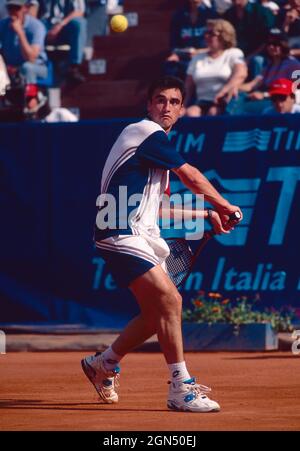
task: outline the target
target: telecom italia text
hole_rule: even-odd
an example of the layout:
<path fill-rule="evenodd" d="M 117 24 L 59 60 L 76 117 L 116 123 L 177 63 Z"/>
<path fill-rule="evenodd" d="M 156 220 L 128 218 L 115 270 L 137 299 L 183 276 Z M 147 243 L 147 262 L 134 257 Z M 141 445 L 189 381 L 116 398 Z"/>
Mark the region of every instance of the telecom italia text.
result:
<path fill-rule="evenodd" d="M 241 153 L 251 149 L 263 152 L 294 151 L 300 151 L 300 130 L 292 130 L 285 127 L 276 126 L 269 130 L 265 130 L 257 128 L 244 131 L 230 131 L 225 134 L 221 151 L 225 153 Z M 176 151 L 185 154 L 192 152 L 199 153 L 203 151 L 206 144 L 207 135 L 203 133 L 186 132 L 182 133 L 174 130 L 169 133 L 169 138 L 174 145 Z"/>

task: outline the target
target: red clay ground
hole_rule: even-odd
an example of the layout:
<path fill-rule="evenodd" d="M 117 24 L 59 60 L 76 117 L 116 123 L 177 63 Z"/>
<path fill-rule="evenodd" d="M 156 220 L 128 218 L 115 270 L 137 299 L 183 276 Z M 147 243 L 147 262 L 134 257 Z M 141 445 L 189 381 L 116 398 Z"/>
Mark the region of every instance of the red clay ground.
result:
<path fill-rule="evenodd" d="M 111 406 L 98 403 L 96 393 L 81 371 L 80 361 L 84 354 L 80 352 L 40 353 L 10 353 L 0 356 L 0 383 L 1 397 L 0 430 L 87 430 L 110 431 L 191 431 L 214 430 L 300 430 L 300 393 L 299 372 L 300 356 L 295 356 L 290 352 L 248 353 L 186 353 L 186 359 L 192 374 L 199 376 L 202 383 L 213 387 L 213 398 L 220 402 L 222 410 L 218 413 L 203 414 L 170 412 L 166 407 L 167 381 L 168 373 L 162 355 L 158 353 L 142 353 L 130 354 L 123 360 L 119 404 Z"/>

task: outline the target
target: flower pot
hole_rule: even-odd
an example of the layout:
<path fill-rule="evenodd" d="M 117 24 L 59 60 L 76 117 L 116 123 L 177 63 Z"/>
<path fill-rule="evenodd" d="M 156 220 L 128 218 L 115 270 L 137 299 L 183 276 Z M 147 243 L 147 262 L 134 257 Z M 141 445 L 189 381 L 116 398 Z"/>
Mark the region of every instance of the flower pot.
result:
<path fill-rule="evenodd" d="M 224 324 L 218 323 L 210 325 L 206 323 L 195 323 L 183 322 L 183 338 L 185 351 L 255 351 L 274 350 L 278 349 L 278 342 L 277 335 L 269 323 L 261 323 L 243 324 L 239 326 L 238 334 L 236 334 L 234 325 L 230 324 Z"/>

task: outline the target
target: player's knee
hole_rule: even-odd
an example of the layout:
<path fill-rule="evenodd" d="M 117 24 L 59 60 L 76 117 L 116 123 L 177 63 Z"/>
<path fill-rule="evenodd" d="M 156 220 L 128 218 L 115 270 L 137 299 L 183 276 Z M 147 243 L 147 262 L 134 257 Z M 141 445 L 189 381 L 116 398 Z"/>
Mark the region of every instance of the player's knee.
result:
<path fill-rule="evenodd" d="M 175 302 L 177 306 L 180 310 L 181 312 L 182 306 L 182 297 L 178 291 L 176 289 L 176 291 L 173 296 L 174 296 L 174 302 Z"/>
<path fill-rule="evenodd" d="M 164 295 L 161 300 L 160 307 L 160 312 L 161 316 L 168 317 L 174 317 L 179 319 L 180 318 L 181 320 L 182 304 L 182 298 L 179 292 L 174 290 L 173 292 L 170 292 Z"/>

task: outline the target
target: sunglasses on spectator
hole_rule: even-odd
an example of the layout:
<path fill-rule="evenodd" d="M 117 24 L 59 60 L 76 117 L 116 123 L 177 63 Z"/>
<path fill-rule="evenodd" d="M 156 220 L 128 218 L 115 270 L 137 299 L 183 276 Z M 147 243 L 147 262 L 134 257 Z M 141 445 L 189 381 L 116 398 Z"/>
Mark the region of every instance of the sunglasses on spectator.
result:
<path fill-rule="evenodd" d="M 275 95 L 271 95 L 271 101 L 274 102 L 278 101 L 282 102 L 286 100 L 289 96 L 284 94 L 273 94 Z"/>
<path fill-rule="evenodd" d="M 206 30 L 208 31 L 205 31 L 204 35 L 210 36 L 213 37 L 219 37 L 220 35 L 220 33 L 216 31 L 210 30 Z"/>

